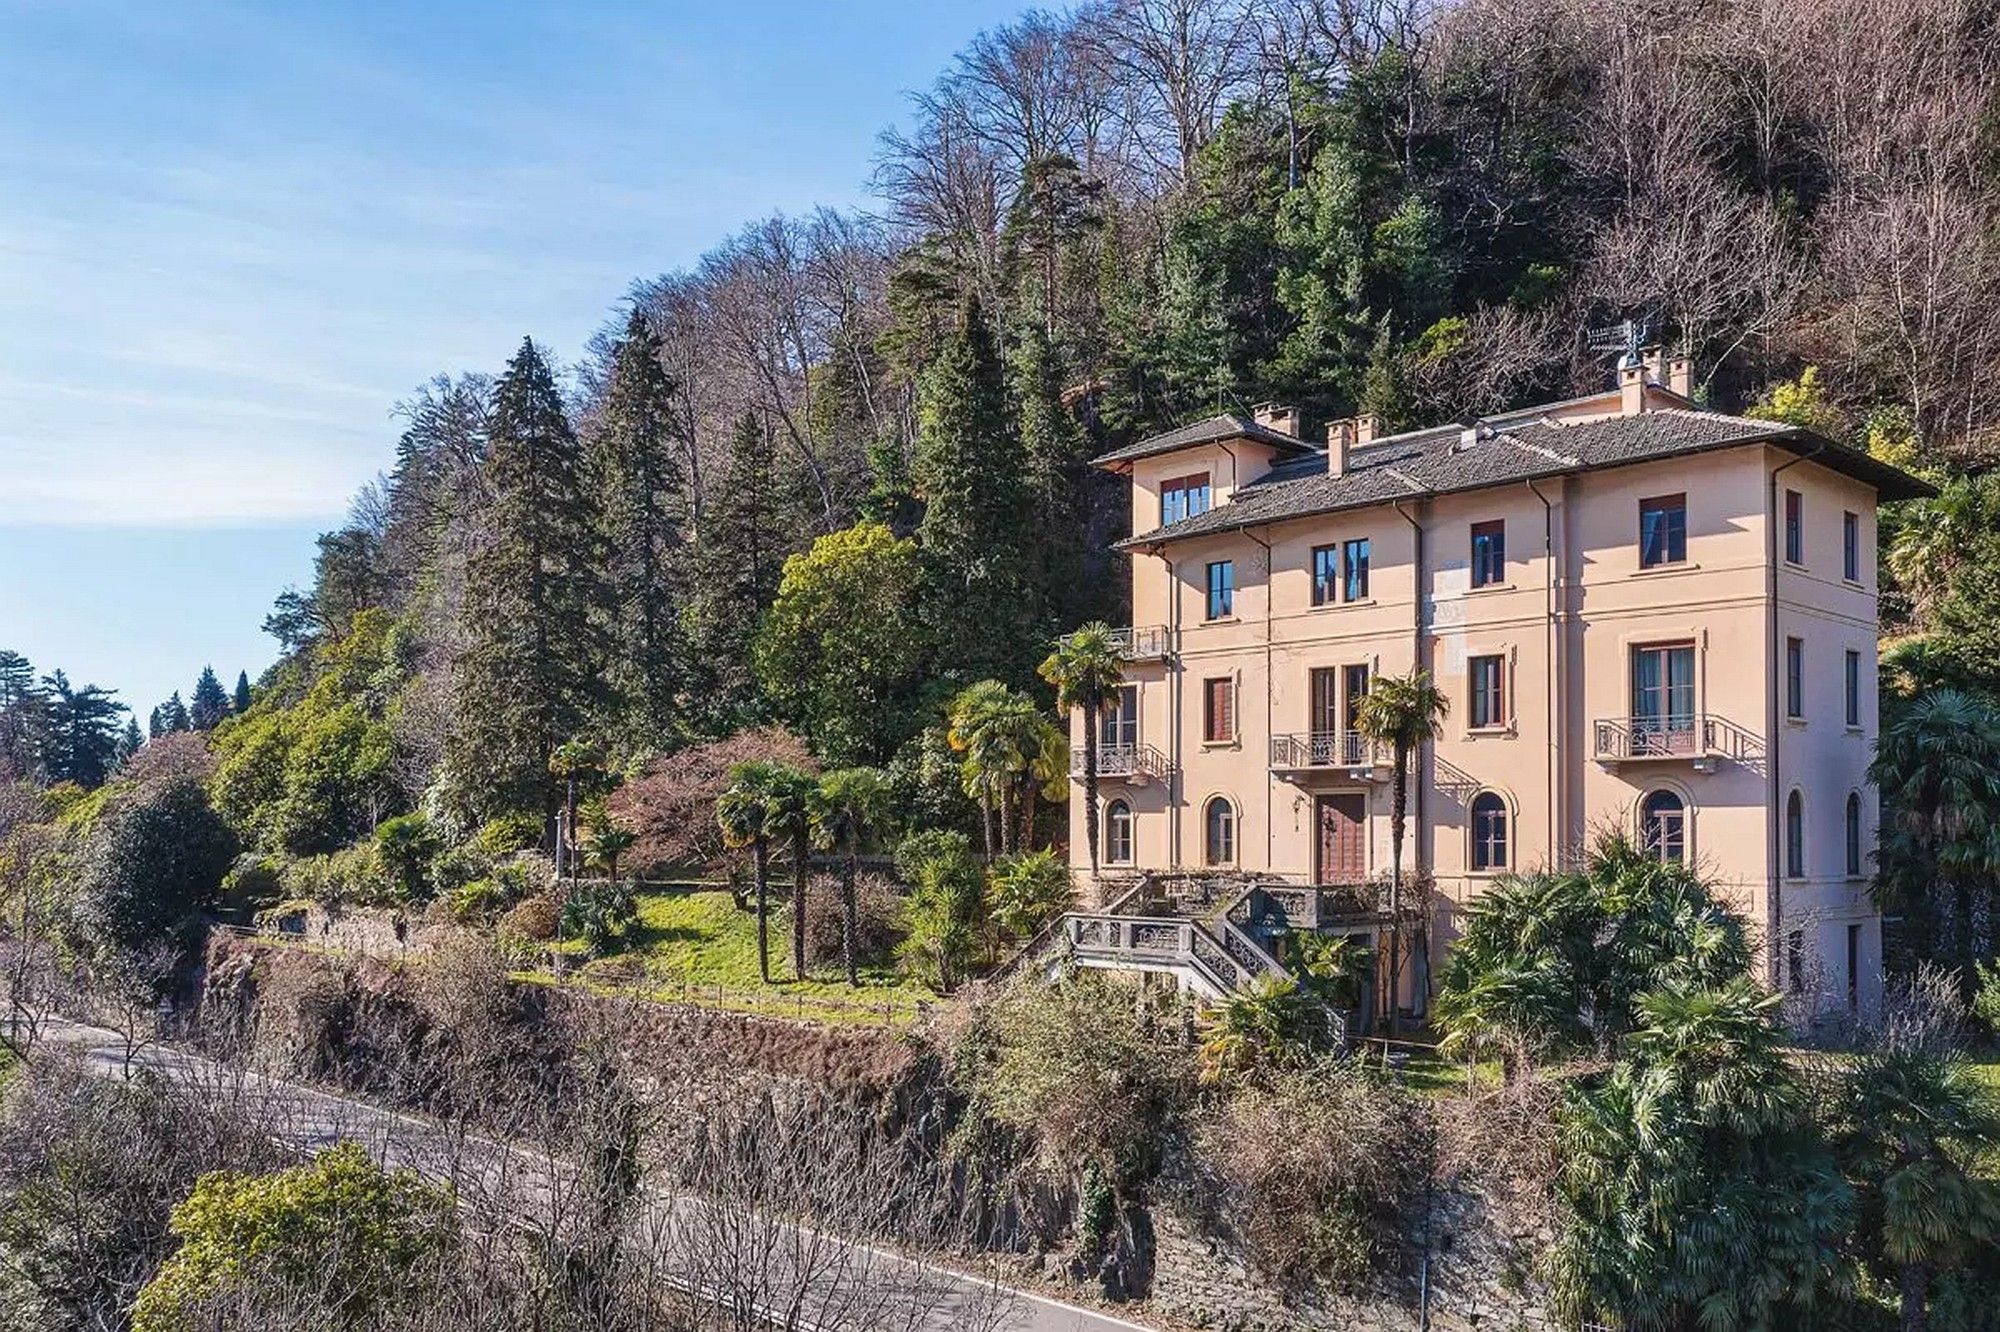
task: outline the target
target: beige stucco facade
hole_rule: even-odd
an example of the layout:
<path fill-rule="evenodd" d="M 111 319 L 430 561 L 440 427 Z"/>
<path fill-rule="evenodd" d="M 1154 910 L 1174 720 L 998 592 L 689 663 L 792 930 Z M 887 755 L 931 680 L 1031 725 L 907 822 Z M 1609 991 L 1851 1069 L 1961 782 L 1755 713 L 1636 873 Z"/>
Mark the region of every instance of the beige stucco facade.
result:
<path fill-rule="evenodd" d="M 1876 795 L 1865 779 L 1877 728 L 1876 486 L 1815 459 L 1795 440 L 1783 448 L 1764 441 L 1608 466 L 1583 466 L 1467 490 L 1411 486 L 1408 497 L 1132 547 L 1133 624 L 1144 629 L 1127 670 L 1137 714 L 1106 725 L 1106 741 L 1136 742 L 1101 781 L 1101 857 L 1107 874 L 1218 868 L 1321 884 L 1386 876 L 1390 862 L 1388 763 L 1341 733 L 1356 679 L 1428 669 L 1451 705 L 1441 736 L 1416 765 L 1405 868 L 1434 883 L 1433 955 L 1450 941 L 1458 909 L 1502 874 L 1572 864 L 1600 829 L 1671 843 L 1734 901 L 1758 932 L 1769 978 L 1823 1011 L 1870 1011 L 1880 1002 L 1881 920 L 1866 892 L 1878 820 Z M 1285 450 L 1239 437 L 1129 460 L 1133 533 L 1162 528 L 1161 485 L 1205 473 L 1217 511 L 1286 458 Z M 1549 408 L 1543 427 L 1692 405 L 1656 385 L 1640 397 L 1629 391 Z M 1315 550 L 1368 541 L 1366 594 L 1315 599 Z M 1641 566 L 1641 504 L 1683 496 L 1685 556 Z M 1482 587 L 1472 577 L 1474 525 L 1504 534 L 1504 560 L 1488 558 Z M 1072 859 L 1081 874 L 1089 862 L 1080 783 L 1072 802 Z M 1208 567 L 1231 564 L 1231 605 L 1210 615 Z M 1788 717 L 1790 640 L 1797 640 L 1800 716 Z M 1215 846 L 1208 812 L 1227 801 L 1231 835 Z M 1796 505 L 1800 559 L 1787 560 L 1786 506 Z M 1407 1006 L 1423 1009 L 1422 966 L 1403 985 Z M 1234 697 L 1226 728 L 1210 717 L 1218 687 Z M 1493 717 L 1475 726 L 1475 669 Z M 1786 812 L 1795 791 L 1800 809 L 1797 857 Z M 1679 692 L 1637 699 L 1656 674 Z M 1357 445 L 1353 466 L 1394 442 Z M 1489 447 L 1468 430 L 1462 448 Z"/>

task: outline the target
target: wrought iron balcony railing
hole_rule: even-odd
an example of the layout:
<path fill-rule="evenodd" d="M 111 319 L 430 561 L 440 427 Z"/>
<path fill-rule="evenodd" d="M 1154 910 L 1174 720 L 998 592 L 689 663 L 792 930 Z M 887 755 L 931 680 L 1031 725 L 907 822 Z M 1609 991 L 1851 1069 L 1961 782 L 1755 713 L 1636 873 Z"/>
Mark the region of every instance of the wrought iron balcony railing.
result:
<path fill-rule="evenodd" d="M 1294 770 L 1317 768 L 1354 768 L 1371 766 L 1384 761 L 1383 750 L 1379 744 L 1354 731 L 1314 731 L 1310 732 L 1273 735 L 1270 742 L 1270 766 L 1275 769 Z"/>
<path fill-rule="evenodd" d="M 1134 661 L 1163 659 L 1172 653 L 1172 630 L 1167 626 L 1154 625 L 1150 626 L 1132 626 L 1115 629 L 1112 636 L 1122 657 Z"/>
<path fill-rule="evenodd" d="M 1741 761 L 1762 758 L 1765 748 L 1762 738 L 1725 718 L 1704 713 L 1678 716 L 1598 719 L 1594 724 L 1594 755 L 1601 762 L 1686 759 L 1695 761 L 1725 759 Z"/>
<path fill-rule="evenodd" d="M 1154 746 L 1143 744 L 1125 745 L 1099 745 L 1097 752 L 1097 772 L 1100 779 L 1151 779 L 1165 776 L 1169 767 L 1165 755 Z M 1071 778 L 1080 779 L 1085 776 L 1087 750 L 1076 746 L 1072 751 L 1070 771 Z"/>

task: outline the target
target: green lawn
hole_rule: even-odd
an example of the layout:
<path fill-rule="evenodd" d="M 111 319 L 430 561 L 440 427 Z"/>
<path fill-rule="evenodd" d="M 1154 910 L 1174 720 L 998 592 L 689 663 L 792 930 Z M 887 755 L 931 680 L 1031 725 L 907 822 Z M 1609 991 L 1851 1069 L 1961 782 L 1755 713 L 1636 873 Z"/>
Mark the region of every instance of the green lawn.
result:
<path fill-rule="evenodd" d="M 663 999 L 684 998 L 717 1006 L 825 1021 L 892 1021 L 913 1016 L 918 1003 L 934 997 L 928 989 L 884 966 L 863 967 L 859 988 L 848 987 L 836 963 L 823 964 L 803 983 L 791 975 L 788 903 L 774 902 L 770 917 L 770 952 L 773 983 L 765 986 L 759 976 L 754 912 L 737 909 L 727 891 L 700 892 L 645 890 L 637 898 L 638 920 L 623 944 L 592 965 L 583 979 L 592 984 L 631 986 Z M 637 959 L 644 975 L 621 976 L 617 959 Z"/>

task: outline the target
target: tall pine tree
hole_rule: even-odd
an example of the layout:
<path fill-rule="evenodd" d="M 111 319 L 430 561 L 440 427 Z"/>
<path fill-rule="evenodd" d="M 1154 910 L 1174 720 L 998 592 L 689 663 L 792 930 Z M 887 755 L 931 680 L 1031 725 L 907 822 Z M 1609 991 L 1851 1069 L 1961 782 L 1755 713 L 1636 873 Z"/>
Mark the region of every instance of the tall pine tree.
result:
<path fill-rule="evenodd" d="M 199 731 L 210 731 L 229 714 L 230 706 L 228 696 L 211 666 L 204 666 L 193 689 L 189 711 L 189 719 L 192 729 Z"/>
<path fill-rule="evenodd" d="M 251 685 L 247 677 L 247 671 L 240 671 L 234 688 L 232 700 L 232 713 L 240 715 L 248 710 L 252 701 Z"/>
<path fill-rule="evenodd" d="M 600 632 L 591 612 L 600 601 L 595 520 L 584 483 L 581 452 L 548 362 L 532 341 L 526 339 L 497 385 L 486 471 L 492 497 L 476 547 L 468 558 L 464 637 L 449 758 L 468 812 L 485 817 L 508 811 L 539 810 L 552 833 L 559 799 L 548 764 L 557 746 L 586 727 L 599 700 Z"/>
<path fill-rule="evenodd" d="M 73 781 L 89 789 L 101 785 L 117 761 L 121 728 L 118 719 L 128 708 L 114 699 L 115 692 L 91 684 L 74 689 L 63 671 L 57 669 L 44 678 L 48 701 L 48 729 L 45 761 L 50 781 Z"/>
<path fill-rule="evenodd" d="M 15 652 L 0 649 L 0 782 L 33 777 L 40 773 L 46 726 L 46 691 L 36 681 L 33 667 L 27 658 Z"/>
<path fill-rule="evenodd" d="M 678 604 L 685 582 L 684 485 L 673 440 L 675 383 L 663 368 L 661 343 L 642 312 L 635 307 L 614 350 L 602 416 L 588 449 L 592 485 L 599 499 L 599 523 L 605 549 L 605 591 L 612 650 L 611 680 L 636 737 L 657 746 L 667 744 L 679 728 L 678 698 L 685 682 L 686 655 Z"/>
<path fill-rule="evenodd" d="M 796 548 L 785 526 L 779 501 L 774 448 L 769 434 L 754 415 L 744 414 L 734 432 L 728 468 L 719 491 L 711 497 L 695 549 L 695 591 L 687 610 L 695 728 L 706 734 L 723 734 L 753 719 L 758 689 L 750 668 L 750 646 L 761 616 L 777 596 L 785 558 Z"/>
<path fill-rule="evenodd" d="M 943 669 L 959 680 L 992 677 L 1023 682 L 1031 677 L 1044 617 L 1030 571 L 1036 527 L 1027 511 L 1028 493 L 1022 482 L 1022 454 L 1007 400 L 1004 369 L 977 298 L 968 297 L 953 331 L 920 379 L 914 483 L 925 508 L 920 529 L 926 572 L 926 619 L 939 650 Z"/>

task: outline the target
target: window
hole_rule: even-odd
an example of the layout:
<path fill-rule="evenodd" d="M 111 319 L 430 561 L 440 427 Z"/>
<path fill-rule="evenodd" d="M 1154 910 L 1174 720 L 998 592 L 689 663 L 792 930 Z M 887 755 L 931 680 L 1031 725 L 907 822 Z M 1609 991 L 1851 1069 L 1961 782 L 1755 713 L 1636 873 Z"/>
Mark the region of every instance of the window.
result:
<path fill-rule="evenodd" d="M 1786 716 L 1792 719 L 1803 719 L 1803 644 L 1801 639 L 1793 637 L 1786 639 Z"/>
<path fill-rule="evenodd" d="M 1656 790 L 1645 797 L 1641 806 L 1640 826 L 1642 850 L 1662 862 L 1679 863 L 1686 859 L 1686 811 L 1684 802 L 1678 794 L 1669 790 Z"/>
<path fill-rule="evenodd" d="M 1805 987 L 1805 943 L 1803 930 L 1794 930 L 1788 934 L 1786 947 L 1788 986 L 1791 993 L 1797 994 L 1802 993 Z"/>
<path fill-rule="evenodd" d="M 1236 738 L 1235 715 L 1235 683 L 1232 677 L 1219 677 L 1204 680 L 1204 741 L 1210 743 L 1226 743 Z"/>
<path fill-rule="evenodd" d="M 1115 690 L 1100 715 L 1100 747 L 1105 750 L 1135 747 L 1138 741 L 1138 685 L 1124 683 Z"/>
<path fill-rule="evenodd" d="M 1803 800 L 1800 792 L 1794 789 L 1788 797 L 1785 816 L 1785 867 L 1787 877 L 1800 878 L 1805 875 L 1805 842 L 1803 820 Z"/>
<path fill-rule="evenodd" d="M 1312 590 L 1312 604 L 1316 606 L 1335 604 L 1339 599 L 1340 586 L 1339 567 L 1339 547 L 1329 545 L 1314 548 L 1312 555 L 1313 583 Z"/>
<path fill-rule="evenodd" d="M 1506 722 L 1504 675 L 1504 659 L 1497 654 L 1471 657 L 1468 662 L 1470 724 L 1474 729 L 1504 726 Z"/>
<path fill-rule="evenodd" d="M 1349 603 L 1367 599 L 1369 595 L 1369 575 L 1370 543 L 1367 538 L 1348 540 L 1343 546 L 1342 560 L 1343 572 L 1343 599 Z"/>
<path fill-rule="evenodd" d="M 1686 507 L 1684 493 L 1640 501 L 1640 527 L 1641 567 L 1648 568 L 1683 562 L 1686 558 Z"/>
<path fill-rule="evenodd" d="M 1844 827 L 1845 865 L 1846 874 L 1851 877 L 1858 877 L 1863 873 L 1862 808 L 1859 793 L 1851 792 L 1846 802 Z"/>
<path fill-rule="evenodd" d="M 1211 508 L 1211 488 L 1208 474 L 1204 473 L 1170 480 L 1163 483 L 1161 490 L 1161 524 L 1165 525 L 1205 513 Z"/>
<path fill-rule="evenodd" d="M 1789 564 L 1798 565 L 1803 564 L 1803 516 L 1802 512 L 1803 498 L 1799 491 L 1786 490 L 1784 500 L 1784 557 Z"/>
<path fill-rule="evenodd" d="M 1233 561 L 1219 561 L 1206 564 L 1206 619 L 1213 620 L 1233 615 Z"/>
<path fill-rule="evenodd" d="M 1114 800 L 1107 805 L 1104 838 L 1104 858 L 1110 864 L 1130 864 L 1134 858 L 1134 830 L 1132 809 L 1128 803 L 1121 799 Z"/>
<path fill-rule="evenodd" d="M 1474 523 L 1471 529 L 1471 583 L 1474 589 L 1503 583 L 1505 575 L 1505 525 L 1503 520 Z"/>
<path fill-rule="evenodd" d="M 1843 577 L 1850 582 L 1860 582 L 1860 540 L 1858 515 L 1852 512 L 1844 512 L 1842 523 L 1842 545 Z"/>
<path fill-rule="evenodd" d="M 1204 820 L 1206 832 L 1206 862 L 1212 866 L 1225 866 L 1235 862 L 1235 823 L 1233 807 L 1225 797 L 1216 796 L 1207 803 Z"/>
<path fill-rule="evenodd" d="M 1658 754 L 1692 752 L 1696 742 L 1695 699 L 1695 647 L 1690 643 L 1634 647 L 1632 661 L 1632 732 L 1635 752 Z"/>
<path fill-rule="evenodd" d="M 1472 867 L 1474 871 L 1489 871 L 1505 869 L 1508 863 L 1507 828 L 1507 810 L 1503 798 L 1494 792 L 1483 792 L 1474 798 L 1471 808 L 1472 834 Z"/>
<path fill-rule="evenodd" d="M 1844 706 L 1845 724 L 1850 727 L 1858 727 L 1861 723 L 1861 687 L 1860 682 L 1861 664 L 1860 653 L 1849 649 L 1844 655 Z"/>

